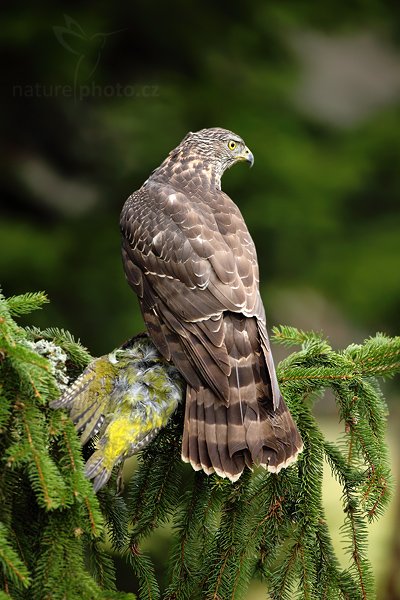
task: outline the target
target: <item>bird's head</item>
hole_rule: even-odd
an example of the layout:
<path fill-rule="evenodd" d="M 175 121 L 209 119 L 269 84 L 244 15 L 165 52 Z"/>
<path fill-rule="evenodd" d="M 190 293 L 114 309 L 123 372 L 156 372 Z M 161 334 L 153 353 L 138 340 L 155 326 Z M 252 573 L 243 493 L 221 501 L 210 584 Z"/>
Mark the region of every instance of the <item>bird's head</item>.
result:
<path fill-rule="evenodd" d="M 252 166 L 254 162 L 254 156 L 240 136 L 228 130 L 220 128 L 209 128 L 194 132 L 189 132 L 182 141 L 179 147 L 189 151 L 193 149 L 203 158 L 218 162 L 222 173 L 236 163 L 240 161 L 247 161 Z"/>

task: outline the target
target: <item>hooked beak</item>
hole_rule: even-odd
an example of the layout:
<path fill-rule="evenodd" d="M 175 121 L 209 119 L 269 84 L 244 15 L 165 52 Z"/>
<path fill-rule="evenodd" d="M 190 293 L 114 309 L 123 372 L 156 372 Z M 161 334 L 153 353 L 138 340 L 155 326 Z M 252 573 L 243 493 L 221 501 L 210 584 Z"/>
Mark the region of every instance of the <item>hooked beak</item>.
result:
<path fill-rule="evenodd" d="M 245 148 L 242 156 L 244 160 L 250 164 L 250 167 L 252 167 L 254 163 L 254 157 L 252 152 L 246 147 Z"/>

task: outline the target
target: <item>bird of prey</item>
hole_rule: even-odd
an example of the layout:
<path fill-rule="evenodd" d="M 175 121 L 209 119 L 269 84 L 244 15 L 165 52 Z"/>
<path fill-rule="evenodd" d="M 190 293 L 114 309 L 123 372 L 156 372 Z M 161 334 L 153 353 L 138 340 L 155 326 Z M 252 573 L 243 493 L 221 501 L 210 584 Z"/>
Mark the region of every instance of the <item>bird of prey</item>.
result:
<path fill-rule="evenodd" d="M 161 354 L 177 368 L 187 383 L 182 452 L 182 459 L 198 469 L 237 481 L 246 466 L 260 465 L 275 474 L 294 462 L 303 446 L 298 430 L 280 393 L 266 327 L 265 312 L 259 290 L 259 272 L 255 247 L 240 210 L 221 189 L 221 177 L 225 170 L 240 161 L 254 162 L 253 155 L 239 136 L 225 129 L 211 128 L 189 133 L 139 189 L 128 198 L 121 212 L 122 250 L 124 269 L 129 284 L 138 296 L 142 314 L 151 338 Z"/>

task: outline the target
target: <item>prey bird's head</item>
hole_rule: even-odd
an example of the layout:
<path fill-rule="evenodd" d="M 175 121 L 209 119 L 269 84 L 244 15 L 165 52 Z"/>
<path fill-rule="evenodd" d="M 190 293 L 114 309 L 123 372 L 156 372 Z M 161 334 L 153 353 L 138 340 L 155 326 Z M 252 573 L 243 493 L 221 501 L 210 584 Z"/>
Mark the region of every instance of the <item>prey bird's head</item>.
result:
<path fill-rule="evenodd" d="M 241 137 L 231 131 L 220 128 L 209 128 L 194 132 L 189 132 L 182 141 L 177 150 L 183 150 L 188 154 L 196 153 L 201 158 L 218 164 L 221 173 L 239 161 L 247 161 L 252 166 L 254 162 L 254 156 Z"/>

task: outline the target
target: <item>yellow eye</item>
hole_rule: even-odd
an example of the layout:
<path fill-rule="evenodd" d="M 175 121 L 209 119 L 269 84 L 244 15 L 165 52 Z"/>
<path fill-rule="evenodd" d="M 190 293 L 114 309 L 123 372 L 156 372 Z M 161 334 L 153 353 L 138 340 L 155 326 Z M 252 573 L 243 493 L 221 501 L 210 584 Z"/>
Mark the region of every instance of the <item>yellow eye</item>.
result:
<path fill-rule="evenodd" d="M 228 147 L 230 150 L 234 150 L 236 148 L 237 144 L 235 141 L 231 140 L 228 143 Z"/>

